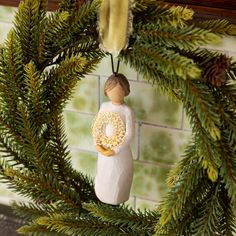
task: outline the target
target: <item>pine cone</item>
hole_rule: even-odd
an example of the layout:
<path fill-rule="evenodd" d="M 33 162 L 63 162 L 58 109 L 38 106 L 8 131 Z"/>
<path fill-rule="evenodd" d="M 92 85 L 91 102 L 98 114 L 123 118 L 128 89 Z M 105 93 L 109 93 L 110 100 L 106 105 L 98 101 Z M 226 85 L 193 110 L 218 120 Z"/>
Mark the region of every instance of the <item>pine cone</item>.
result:
<path fill-rule="evenodd" d="M 205 65 L 207 66 L 203 69 L 202 76 L 202 80 L 208 84 L 219 87 L 225 84 L 227 79 L 226 76 L 228 70 L 230 66 L 230 58 L 228 58 L 224 55 L 219 55 L 221 56 L 213 58 Z"/>

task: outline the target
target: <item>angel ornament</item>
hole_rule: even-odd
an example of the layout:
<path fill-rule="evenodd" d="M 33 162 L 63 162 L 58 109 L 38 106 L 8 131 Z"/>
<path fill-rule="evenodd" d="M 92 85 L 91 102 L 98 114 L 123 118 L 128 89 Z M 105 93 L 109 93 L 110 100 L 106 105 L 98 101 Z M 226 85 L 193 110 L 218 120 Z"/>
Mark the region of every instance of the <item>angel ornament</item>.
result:
<path fill-rule="evenodd" d="M 124 99 L 130 92 L 130 87 L 127 78 L 122 74 L 117 74 L 115 73 L 108 78 L 104 87 L 104 94 L 111 100 L 108 102 L 104 102 L 101 106 L 99 111 L 93 122 L 92 129 L 93 138 L 98 152 L 97 171 L 95 179 L 95 191 L 98 198 L 105 203 L 115 205 L 122 203 L 128 200 L 133 177 L 133 160 L 130 147 L 130 143 L 134 133 L 134 117 L 133 112 L 130 107 L 125 104 Z"/>

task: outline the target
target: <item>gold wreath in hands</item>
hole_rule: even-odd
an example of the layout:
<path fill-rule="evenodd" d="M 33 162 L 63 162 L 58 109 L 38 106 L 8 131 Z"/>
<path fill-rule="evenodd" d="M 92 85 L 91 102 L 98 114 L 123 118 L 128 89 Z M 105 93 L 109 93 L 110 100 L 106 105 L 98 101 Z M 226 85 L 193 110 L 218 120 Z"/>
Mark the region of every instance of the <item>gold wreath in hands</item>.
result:
<path fill-rule="evenodd" d="M 92 132 L 93 138 L 96 144 L 101 146 L 107 149 L 111 149 L 115 147 L 120 146 L 124 141 L 126 129 L 125 131 L 125 125 L 121 118 L 119 114 L 114 112 L 101 112 L 96 115 L 96 116 L 93 121 L 92 126 Z M 106 127 L 110 124 L 113 128 L 113 132 L 112 136 L 107 136 L 105 132 Z"/>

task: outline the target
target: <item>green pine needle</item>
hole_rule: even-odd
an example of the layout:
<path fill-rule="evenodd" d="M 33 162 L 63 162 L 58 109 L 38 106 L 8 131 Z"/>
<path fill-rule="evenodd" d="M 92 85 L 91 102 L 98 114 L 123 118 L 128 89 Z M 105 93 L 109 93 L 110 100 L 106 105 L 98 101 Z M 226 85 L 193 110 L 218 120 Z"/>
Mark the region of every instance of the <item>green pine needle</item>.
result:
<path fill-rule="evenodd" d="M 235 113 L 236 99 L 235 81 L 236 77 L 236 63 L 232 61 L 226 75 L 226 83 L 219 88 L 201 80 L 202 73 L 209 61 L 220 55 L 203 48 L 207 44 L 217 42 L 222 36 L 235 35 L 235 26 L 224 20 L 218 20 L 192 23 L 193 11 L 182 7 L 172 7 L 162 2 L 151 0 L 137 0 L 132 4 L 133 20 L 133 31 L 126 50 L 121 51 L 120 59 L 129 64 L 163 92 L 175 99 L 182 102 L 193 129 L 192 143 L 186 148 L 183 158 L 171 172 L 168 181 L 170 189 L 156 211 L 136 211 L 123 205 L 115 206 L 100 203 L 95 194 L 93 179 L 77 171 L 73 168 L 65 130 L 62 112 L 72 95 L 77 82 L 91 72 L 106 54 L 100 50 L 97 29 L 97 13 L 101 0 L 86 1 L 78 8 L 75 0 L 61 0 L 58 12 L 46 13 L 47 0 L 25 0 L 20 3 L 14 22 L 14 26 L 0 50 L 0 179 L 12 190 L 28 198 L 29 203 L 13 203 L 14 212 L 27 223 L 18 230 L 19 234 L 33 235 L 102 235 L 131 235 L 135 236 L 158 235 L 180 236 L 207 235 L 233 235 L 236 229 L 234 208 L 236 196 L 236 164 L 235 160 L 236 130 L 236 117 Z"/>

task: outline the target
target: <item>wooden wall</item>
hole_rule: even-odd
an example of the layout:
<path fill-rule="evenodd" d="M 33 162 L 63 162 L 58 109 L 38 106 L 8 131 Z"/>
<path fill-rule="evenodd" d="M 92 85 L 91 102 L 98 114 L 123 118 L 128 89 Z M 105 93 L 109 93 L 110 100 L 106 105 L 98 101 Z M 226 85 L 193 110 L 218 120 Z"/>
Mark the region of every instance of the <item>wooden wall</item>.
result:
<path fill-rule="evenodd" d="M 234 0 L 206 0 L 202 1 L 196 0 L 168 0 L 164 1 L 174 5 L 178 5 L 187 6 L 191 8 L 196 12 L 194 20 L 201 20 L 214 19 L 223 18 L 228 20 L 231 22 L 236 24 L 236 1 Z M 0 0 L 0 5 L 11 6 L 18 6 L 20 0 Z M 48 10 L 56 10 L 58 5 L 59 0 L 48 0 Z M 77 0 L 77 2 L 78 6 L 86 0 Z"/>

